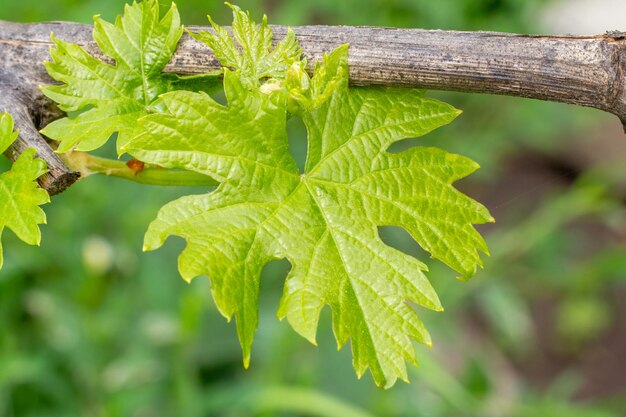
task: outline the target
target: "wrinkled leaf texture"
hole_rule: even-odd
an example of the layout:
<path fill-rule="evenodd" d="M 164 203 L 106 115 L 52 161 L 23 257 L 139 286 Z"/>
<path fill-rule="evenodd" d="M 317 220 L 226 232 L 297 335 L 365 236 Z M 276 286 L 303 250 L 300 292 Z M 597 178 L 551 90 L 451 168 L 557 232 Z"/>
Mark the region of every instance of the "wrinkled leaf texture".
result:
<path fill-rule="evenodd" d="M 228 104 L 222 106 L 207 94 L 179 91 L 166 93 L 159 98 L 159 112 L 140 119 L 139 134 L 123 148 L 135 158 L 168 168 L 186 169 L 207 175 L 222 183 L 213 193 L 183 197 L 163 207 L 145 236 L 145 250 L 158 249 L 170 235 L 182 236 L 188 243 L 179 259 L 179 270 L 186 281 L 203 274 L 210 277 L 213 295 L 220 312 L 228 318 L 235 316 L 246 367 L 249 362 L 253 337 L 258 324 L 258 298 L 260 273 L 269 261 L 287 258 L 292 265 L 277 314 L 314 344 L 321 309 L 328 304 L 332 311 L 333 327 L 339 347 L 351 340 L 354 366 L 359 377 L 369 368 L 377 384 L 388 388 L 399 378 L 407 380 L 406 362 L 417 363 L 412 339 L 430 346 L 430 336 L 411 303 L 433 310 L 442 310 L 441 303 L 425 275 L 426 264 L 383 243 L 378 234 L 377 226 L 402 226 L 429 253 L 469 279 L 481 264 L 479 251 L 488 252 L 485 242 L 472 225 L 493 220 L 485 207 L 453 188 L 452 183 L 478 169 L 476 162 L 432 147 L 416 147 L 394 155 L 386 150 L 396 141 L 422 135 L 453 120 L 460 112 L 449 105 L 426 97 L 421 90 L 376 87 L 348 88 L 348 45 L 336 49 L 317 65 L 312 79 L 304 72 L 304 63 L 276 50 L 298 50 L 296 43 L 270 50 L 271 32 L 265 22 L 257 26 L 235 6 L 233 31 L 239 47 L 226 39 L 227 33 L 214 25 L 217 35 L 206 33 L 196 36 L 207 43 L 228 68 L 224 68 L 224 89 Z M 289 149 L 286 128 L 289 108 L 301 117 L 308 131 L 308 153 L 304 173 L 299 171 Z M 261 76 L 269 78 L 273 88 L 254 85 Z M 273 60 L 277 68 L 258 63 Z"/>

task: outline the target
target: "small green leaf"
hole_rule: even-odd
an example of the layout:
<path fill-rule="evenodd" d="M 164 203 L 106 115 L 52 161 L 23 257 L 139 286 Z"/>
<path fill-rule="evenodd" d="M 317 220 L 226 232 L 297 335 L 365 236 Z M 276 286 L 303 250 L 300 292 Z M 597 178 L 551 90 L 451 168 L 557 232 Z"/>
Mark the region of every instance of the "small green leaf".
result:
<path fill-rule="evenodd" d="M 13 143 L 16 139 L 18 135 L 18 132 L 14 131 L 13 132 L 14 124 L 12 117 L 7 113 L 0 113 L 0 154 L 4 153 Z"/>
<path fill-rule="evenodd" d="M 49 202 L 49 196 L 45 190 L 38 188 L 37 179 L 46 172 L 46 165 L 43 160 L 35 158 L 35 149 L 27 149 L 18 158 L 9 171 L 0 174 L 0 238 L 5 227 L 11 230 L 22 240 L 31 245 L 39 245 L 41 237 L 38 225 L 46 222 L 45 213 L 38 206 Z M 0 153 L 4 152 L 17 138 L 17 132 L 13 132 L 13 120 L 9 114 L 0 112 Z M 3 265 L 2 246 L 0 240 L 0 269 Z"/>
<path fill-rule="evenodd" d="M 249 13 L 243 12 L 239 7 L 226 3 L 233 10 L 233 20 L 232 31 L 234 40 L 224 28 L 218 25 L 209 17 L 210 22 L 215 32 L 202 31 L 198 33 L 191 33 L 192 36 L 210 47 L 223 66 L 240 71 L 241 78 L 253 85 L 258 86 L 261 79 L 266 79 L 282 80 L 290 66 L 294 63 L 300 63 L 302 52 L 298 45 L 294 32 L 289 28 L 286 36 L 272 49 L 273 33 L 267 23 L 267 17 L 263 15 L 263 21 L 259 26 L 250 17 Z M 239 46 L 235 45 L 235 39 Z"/>
<path fill-rule="evenodd" d="M 479 168 L 469 159 L 434 148 L 417 147 L 396 155 L 385 151 L 396 140 L 420 136 L 453 120 L 460 112 L 449 105 L 424 97 L 422 90 L 379 88 L 348 88 L 347 45 L 336 50 L 320 64 L 311 80 L 296 62 L 294 76 L 276 89 L 250 88 L 250 77 L 260 73 L 237 61 L 260 56 L 272 32 L 261 25 L 262 36 L 237 21 L 233 29 L 243 52 L 236 57 L 219 29 L 213 45 L 223 50 L 215 53 L 236 71 L 224 70 L 224 87 L 229 106 L 220 105 L 206 94 L 180 92 L 164 93 L 159 104 L 163 113 L 150 115 L 139 121 L 143 131 L 127 145 L 127 151 L 140 160 L 170 168 L 181 168 L 209 175 L 222 184 L 211 194 L 184 197 L 165 206 L 150 226 L 145 239 L 145 250 L 158 249 L 171 234 L 186 238 L 187 246 L 179 258 L 179 270 L 186 281 L 203 274 L 210 276 L 213 295 L 220 312 L 228 318 L 235 316 L 246 367 L 258 321 L 259 277 L 264 266 L 272 260 L 287 258 L 292 265 L 279 308 L 279 318 L 286 317 L 295 330 L 314 343 L 320 311 L 325 304 L 332 308 L 334 332 L 340 347 L 351 339 L 355 370 L 360 377 L 368 367 L 378 385 L 389 387 L 399 378 L 407 380 L 405 361 L 417 363 L 411 339 L 430 346 L 431 338 L 409 301 L 433 310 L 442 310 L 439 299 L 425 275 L 426 266 L 418 260 L 382 243 L 376 227 L 388 225 L 404 227 L 426 251 L 469 278 L 482 263 L 477 251 L 488 251 L 485 242 L 471 225 L 492 220 L 486 208 L 453 188 L 452 183 Z M 295 99 L 295 107 L 308 129 L 309 147 L 305 171 L 299 172 L 288 146 L 286 124 L 288 103 Z M 277 62 L 281 76 L 285 75 L 282 62 Z M 235 7 L 235 19 L 244 17 Z"/>
<path fill-rule="evenodd" d="M 85 151 L 96 149 L 104 144 L 114 132 L 118 132 L 118 149 L 134 134 L 137 119 L 146 114 L 148 106 L 156 100 L 159 95 L 174 88 L 185 88 L 179 76 L 161 73 L 174 52 L 183 30 L 175 4 L 160 18 L 159 3 L 155 0 L 148 0 L 141 3 L 126 5 L 125 12 L 113 25 L 95 16 L 93 37 L 104 54 L 116 61 L 114 65 L 96 59 L 79 46 L 52 37 L 56 47 L 51 49 L 52 62 L 47 62 L 46 67 L 50 76 L 63 84 L 42 87 L 43 93 L 58 104 L 61 109 L 69 112 L 84 111 L 74 118 L 68 117 L 55 121 L 42 130 L 43 134 L 60 142 L 58 152 L 65 152 L 74 148 Z"/>

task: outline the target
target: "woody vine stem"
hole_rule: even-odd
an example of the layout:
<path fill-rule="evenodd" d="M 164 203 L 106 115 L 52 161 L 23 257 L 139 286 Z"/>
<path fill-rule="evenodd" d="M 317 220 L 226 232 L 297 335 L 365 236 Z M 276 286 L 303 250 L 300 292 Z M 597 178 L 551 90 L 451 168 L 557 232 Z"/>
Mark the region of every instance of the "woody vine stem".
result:
<path fill-rule="evenodd" d="M 335 26 L 293 27 L 305 56 L 311 64 L 327 52 L 344 43 L 350 43 L 350 80 L 353 85 L 377 85 L 415 87 L 466 92 L 509 95 L 592 107 L 614 114 L 626 124 L 626 94 L 624 78 L 626 40 L 622 32 L 611 32 L 604 35 L 583 37 L 561 36 L 535 36 L 485 32 L 470 32 Z M 11 111 L 21 136 L 6 153 L 13 161 L 25 148 L 34 147 L 49 166 L 49 172 L 40 179 L 40 185 L 52 195 L 63 191 L 79 178 L 75 164 L 71 168 L 55 154 L 37 131 L 46 124 L 65 115 L 41 94 L 38 86 L 52 83 L 42 64 L 49 59 L 50 33 L 54 32 L 57 38 L 80 44 L 89 52 L 98 57 L 102 56 L 91 37 L 92 26 L 65 22 L 22 24 L 0 21 L 0 111 Z M 165 71 L 180 74 L 198 74 L 220 69 L 220 64 L 208 47 L 185 34 Z M 105 168 L 111 174 L 149 182 L 156 171 L 136 176 L 117 164 L 115 169 Z M 286 26 L 273 26 L 276 43 L 286 35 Z M 97 168 L 103 161 L 94 161 L 92 168 Z M 192 27 L 193 31 L 213 29 Z"/>

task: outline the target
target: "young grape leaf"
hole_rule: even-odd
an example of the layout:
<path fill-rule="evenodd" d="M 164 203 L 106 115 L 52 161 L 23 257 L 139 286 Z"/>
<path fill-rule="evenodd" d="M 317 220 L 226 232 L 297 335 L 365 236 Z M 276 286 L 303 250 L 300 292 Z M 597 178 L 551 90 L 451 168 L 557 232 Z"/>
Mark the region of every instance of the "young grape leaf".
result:
<path fill-rule="evenodd" d="M 278 312 L 299 333 L 314 343 L 320 310 L 327 304 L 332 308 L 334 332 L 340 347 L 351 338 L 355 369 L 360 377 L 368 367 L 378 385 L 390 387 L 398 377 L 407 380 L 406 361 L 416 363 L 412 339 L 430 346 L 431 338 L 407 300 L 433 310 L 442 310 L 437 294 L 425 276 L 426 266 L 420 261 L 382 243 L 376 226 L 392 225 L 405 228 L 423 248 L 468 278 L 481 263 L 478 251 L 487 252 L 485 242 L 471 225 L 492 220 L 485 207 L 454 189 L 451 183 L 478 169 L 476 162 L 435 148 L 417 147 L 395 155 L 385 151 L 395 141 L 422 135 L 452 120 L 460 113 L 451 106 L 425 97 L 420 90 L 384 88 L 348 88 L 347 45 L 332 52 L 316 70 L 313 79 L 303 83 L 311 91 L 299 93 L 316 105 L 303 106 L 301 116 L 308 130 L 309 147 L 305 171 L 300 173 L 289 150 L 286 129 L 288 89 L 251 89 L 242 70 L 224 72 L 224 87 L 229 106 L 220 105 L 205 93 L 173 92 L 161 96 L 163 113 L 150 115 L 141 120 L 142 133 L 127 145 L 127 151 L 137 159 L 171 168 L 182 168 L 209 175 L 222 184 L 211 194 L 184 197 L 165 206 L 146 232 L 145 250 L 159 248 L 171 234 L 187 239 L 187 246 L 179 258 L 179 270 L 186 281 L 204 273 L 211 278 L 213 296 L 221 313 L 229 318 L 235 315 L 246 367 L 249 362 L 252 339 L 258 323 L 258 295 L 261 270 L 269 261 L 286 258 L 292 264 Z"/>
<path fill-rule="evenodd" d="M 46 222 L 45 213 L 38 206 L 49 202 L 49 196 L 46 191 L 38 187 L 36 179 L 46 172 L 46 165 L 43 160 L 35 158 L 35 149 L 27 149 L 18 158 L 9 171 L 0 174 L 0 238 L 5 227 L 9 228 L 23 241 L 32 245 L 39 245 L 41 236 L 38 225 Z M 13 132 L 13 120 L 9 114 L 0 112 L 0 155 L 17 139 L 17 132 Z M 0 269 L 3 264 L 2 245 L 0 240 Z"/>
<path fill-rule="evenodd" d="M 249 13 L 244 13 L 239 7 L 226 3 L 233 11 L 232 38 L 227 30 L 217 24 L 209 17 L 210 22 L 215 32 L 202 31 L 190 34 L 211 48 L 222 65 L 231 69 L 240 70 L 241 78 L 255 86 L 259 86 L 259 80 L 266 78 L 279 80 L 284 78 L 288 68 L 294 63 L 300 63 L 302 52 L 298 45 L 294 32 L 289 28 L 285 37 L 271 50 L 273 34 L 267 23 L 267 17 L 263 16 L 262 24 L 258 25 L 251 19 Z M 240 46 L 235 45 L 235 39 Z"/>
<path fill-rule="evenodd" d="M 51 49 L 52 62 L 47 62 L 46 67 L 50 76 L 63 84 L 42 87 L 43 93 L 58 104 L 62 110 L 70 112 L 86 110 L 74 118 L 63 118 L 50 124 L 42 130 L 43 134 L 60 142 L 58 152 L 65 152 L 74 148 L 85 151 L 96 149 L 103 145 L 113 133 L 118 132 L 118 147 L 122 146 L 133 134 L 137 119 L 147 113 L 146 108 L 161 94 L 174 88 L 180 80 L 177 76 L 161 73 L 174 52 L 183 29 L 174 3 L 161 20 L 158 1 L 149 0 L 126 6 L 124 15 L 117 18 L 114 25 L 95 16 L 93 37 L 102 51 L 115 61 L 115 66 L 92 57 L 80 46 L 51 37 L 57 47 Z"/>

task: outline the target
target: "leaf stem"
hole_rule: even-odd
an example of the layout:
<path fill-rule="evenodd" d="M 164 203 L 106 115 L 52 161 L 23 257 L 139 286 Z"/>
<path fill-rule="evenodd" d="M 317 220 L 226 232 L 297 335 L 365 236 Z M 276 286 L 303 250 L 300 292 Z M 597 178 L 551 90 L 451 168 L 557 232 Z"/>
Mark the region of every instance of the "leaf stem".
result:
<path fill-rule="evenodd" d="M 211 177 L 190 171 L 165 169 L 159 166 L 146 164 L 141 170 L 131 169 L 125 161 L 115 160 L 96 156 L 83 152 L 74 151 L 60 155 L 61 159 L 65 162 L 67 166 L 81 174 L 81 178 L 87 177 L 94 174 L 102 174 L 130 180 L 142 184 L 150 185 L 173 186 L 215 186 L 219 184 Z"/>

